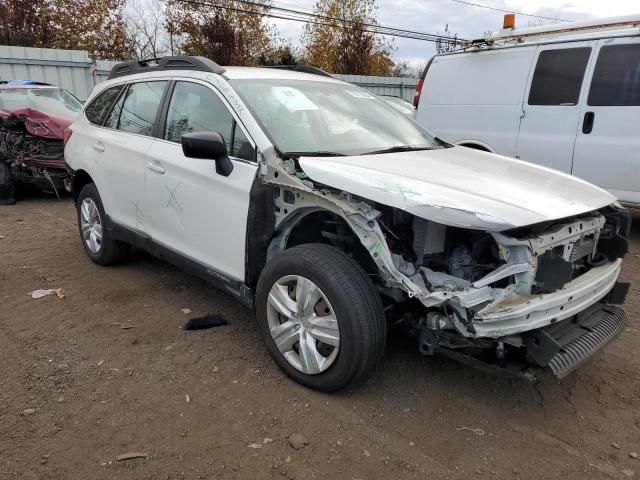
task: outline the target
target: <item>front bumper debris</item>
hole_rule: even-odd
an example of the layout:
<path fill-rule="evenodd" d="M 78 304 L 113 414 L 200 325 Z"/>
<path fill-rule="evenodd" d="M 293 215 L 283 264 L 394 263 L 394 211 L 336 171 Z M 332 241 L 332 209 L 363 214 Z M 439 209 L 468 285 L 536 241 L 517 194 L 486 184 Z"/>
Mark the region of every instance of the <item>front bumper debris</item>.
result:
<path fill-rule="evenodd" d="M 572 318 L 529 333 L 524 338 L 527 350 L 527 359 L 532 363 L 541 367 L 549 367 L 556 377 L 563 378 L 601 349 L 621 331 L 624 325 L 626 318 L 624 310 L 617 306 L 599 303 Z"/>
<path fill-rule="evenodd" d="M 594 268 L 567 284 L 557 292 L 535 296 L 514 295 L 492 304 L 479 312 L 474 320 L 475 333 L 477 337 L 500 337 L 520 333 L 524 331 L 538 329 L 571 317 L 586 309 L 600 300 L 610 292 L 616 283 L 621 267 L 622 260 L 618 259 L 605 265 Z"/>

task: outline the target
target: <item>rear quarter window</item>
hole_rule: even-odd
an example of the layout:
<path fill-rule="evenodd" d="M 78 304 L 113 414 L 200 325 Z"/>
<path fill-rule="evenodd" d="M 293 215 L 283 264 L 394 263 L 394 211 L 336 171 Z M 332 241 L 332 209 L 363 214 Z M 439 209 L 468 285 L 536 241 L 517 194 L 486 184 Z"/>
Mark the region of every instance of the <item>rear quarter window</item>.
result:
<path fill-rule="evenodd" d="M 123 86 L 120 85 L 108 88 L 97 96 L 85 109 L 85 115 L 89 122 L 96 125 L 101 125 L 106 114 L 117 97 Z"/>

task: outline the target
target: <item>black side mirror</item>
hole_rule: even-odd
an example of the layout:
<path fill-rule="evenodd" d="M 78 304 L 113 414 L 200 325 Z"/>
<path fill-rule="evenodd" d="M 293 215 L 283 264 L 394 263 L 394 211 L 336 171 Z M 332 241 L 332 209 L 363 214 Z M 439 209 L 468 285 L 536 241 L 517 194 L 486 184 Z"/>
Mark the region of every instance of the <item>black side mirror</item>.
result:
<path fill-rule="evenodd" d="M 215 160 L 217 173 L 224 176 L 229 176 L 233 169 L 233 164 L 229 158 L 225 141 L 222 135 L 217 132 L 193 132 L 182 135 L 181 143 L 184 155 L 189 158 Z"/>

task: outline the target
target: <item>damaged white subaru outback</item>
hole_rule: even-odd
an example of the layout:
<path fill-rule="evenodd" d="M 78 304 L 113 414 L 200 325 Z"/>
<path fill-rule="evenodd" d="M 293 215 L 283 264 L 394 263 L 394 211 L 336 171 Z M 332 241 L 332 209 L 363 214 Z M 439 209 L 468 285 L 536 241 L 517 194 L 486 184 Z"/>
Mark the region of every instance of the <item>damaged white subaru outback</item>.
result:
<path fill-rule="evenodd" d="M 561 378 L 601 348 L 621 330 L 626 315 L 620 307 L 629 286 L 617 281 L 628 243 L 630 216 L 609 193 L 574 177 L 539 166 L 450 144 L 438 139 L 370 93 L 312 68 L 224 68 L 202 57 L 166 57 L 157 61 L 125 62 L 114 67 L 108 80 L 96 88 L 79 118 L 66 133 L 65 159 L 71 172 L 81 239 L 86 252 L 97 264 L 108 265 L 122 259 L 132 244 L 211 281 L 255 309 L 260 333 L 277 364 L 297 382 L 325 392 L 346 388 L 372 368 L 383 354 L 388 328 L 400 328 L 414 336 L 418 350 L 426 355 L 441 354 L 494 373 L 532 378 L 545 366 Z"/>

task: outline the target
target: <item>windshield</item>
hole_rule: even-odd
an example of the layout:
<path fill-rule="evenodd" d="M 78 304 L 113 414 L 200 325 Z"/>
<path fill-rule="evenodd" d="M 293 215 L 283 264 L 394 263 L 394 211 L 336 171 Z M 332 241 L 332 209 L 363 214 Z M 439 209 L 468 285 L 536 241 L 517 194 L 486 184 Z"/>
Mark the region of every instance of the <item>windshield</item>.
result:
<path fill-rule="evenodd" d="M 418 125 L 377 97 L 358 87 L 343 83 L 307 81 L 303 80 L 263 79 L 243 80 L 231 80 L 233 86 L 243 99 L 275 146 L 283 153 L 318 155 L 325 154 L 356 155 L 368 153 L 379 153 L 396 148 L 400 150 L 439 148 L 440 144 Z"/>
<path fill-rule="evenodd" d="M 13 89 L 0 89 L 0 108 L 30 108 L 51 114 L 54 114 L 66 117 L 75 117 L 82 108 L 82 104 L 72 95 L 64 89 L 54 88 L 35 88 L 31 89 L 21 88 Z"/>
<path fill-rule="evenodd" d="M 406 115 L 415 115 L 415 109 L 412 104 L 405 100 L 397 97 L 385 96 L 381 96 L 380 98 L 387 103 L 392 107 L 402 113 Z"/>

